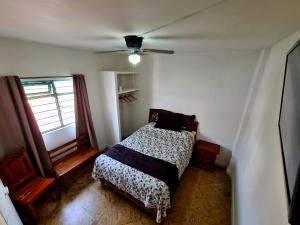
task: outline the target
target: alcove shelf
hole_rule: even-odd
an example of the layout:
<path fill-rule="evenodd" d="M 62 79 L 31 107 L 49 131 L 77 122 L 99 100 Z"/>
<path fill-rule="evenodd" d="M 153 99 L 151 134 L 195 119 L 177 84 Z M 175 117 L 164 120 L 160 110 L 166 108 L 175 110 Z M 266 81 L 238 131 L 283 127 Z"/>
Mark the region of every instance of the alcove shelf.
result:
<path fill-rule="evenodd" d="M 118 95 L 129 94 L 140 90 L 136 88 L 131 88 L 133 89 L 129 89 L 123 90 L 118 92 Z"/>
<path fill-rule="evenodd" d="M 137 72 L 129 71 L 113 71 L 116 72 L 117 75 L 128 75 L 139 74 Z M 113 72 L 112 70 L 111 72 Z"/>
<path fill-rule="evenodd" d="M 114 145 L 120 142 L 123 138 L 127 136 L 133 132 L 133 117 L 137 108 L 136 104 L 135 104 L 138 100 L 139 96 L 138 92 L 140 91 L 136 81 L 138 74 L 137 72 L 127 71 L 101 71 L 100 74 L 101 88 L 103 103 L 105 107 L 104 124 L 105 124 L 106 132 L 107 145 Z M 130 95 L 134 97 L 132 102 L 120 102 L 118 98 L 125 95 Z"/>

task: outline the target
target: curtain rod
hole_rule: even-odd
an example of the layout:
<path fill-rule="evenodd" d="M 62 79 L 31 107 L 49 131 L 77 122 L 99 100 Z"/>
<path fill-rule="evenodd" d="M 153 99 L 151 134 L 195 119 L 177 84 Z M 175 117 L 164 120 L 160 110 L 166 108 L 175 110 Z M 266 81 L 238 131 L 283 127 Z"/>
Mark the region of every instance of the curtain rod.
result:
<path fill-rule="evenodd" d="M 73 76 L 69 75 L 67 76 L 51 76 L 37 77 L 20 77 L 20 79 L 40 79 L 51 78 L 55 78 L 53 79 L 58 78 L 68 78 Z"/>

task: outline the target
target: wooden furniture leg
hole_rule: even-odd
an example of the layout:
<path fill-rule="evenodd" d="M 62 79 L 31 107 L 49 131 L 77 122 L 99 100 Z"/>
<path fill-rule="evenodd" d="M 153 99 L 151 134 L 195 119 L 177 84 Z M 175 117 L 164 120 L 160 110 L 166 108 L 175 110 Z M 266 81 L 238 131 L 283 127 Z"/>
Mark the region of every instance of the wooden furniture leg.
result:
<path fill-rule="evenodd" d="M 39 217 L 38 212 L 37 214 L 35 207 L 31 204 L 29 204 L 25 206 L 27 207 L 27 208 L 30 215 L 31 215 L 35 222 L 38 222 L 39 221 Z"/>

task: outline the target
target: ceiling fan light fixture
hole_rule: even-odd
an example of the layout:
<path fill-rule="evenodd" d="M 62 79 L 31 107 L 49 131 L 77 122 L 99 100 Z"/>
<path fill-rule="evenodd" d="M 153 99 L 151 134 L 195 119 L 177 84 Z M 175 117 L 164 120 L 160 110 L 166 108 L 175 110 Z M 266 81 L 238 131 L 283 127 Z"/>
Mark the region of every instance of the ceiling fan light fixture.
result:
<path fill-rule="evenodd" d="M 139 55 L 135 53 L 134 54 L 130 54 L 128 58 L 129 62 L 135 65 L 139 63 L 141 59 L 140 55 Z"/>
<path fill-rule="evenodd" d="M 126 35 L 128 36 L 124 36 L 127 48 L 128 49 L 113 50 L 109 51 L 105 51 L 95 52 L 100 54 L 105 53 L 106 53 L 127 52 L 131 54 L 129 57 L 129 60 L 132 64 L 136 64 L 140 62 L 140 55 L 138 54 L 145 53 L 151 53 L 170 54 L 174 54 L 174 51 L 172 50 L 156 49 L 146 49 L 142 48 L 143 37 L 135 35 Z"/>

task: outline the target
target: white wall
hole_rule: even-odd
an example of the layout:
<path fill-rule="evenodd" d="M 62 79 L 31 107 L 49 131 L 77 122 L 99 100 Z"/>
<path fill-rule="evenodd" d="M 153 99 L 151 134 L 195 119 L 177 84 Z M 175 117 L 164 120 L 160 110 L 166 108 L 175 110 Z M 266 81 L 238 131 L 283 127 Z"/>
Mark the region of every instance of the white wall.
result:
<path fill-rule="evenodd" d="M 43 134 L 43 139 L 47 150 L 52 150 L 57 147 L 67 142 L 76 138 L 76 129 L 75 124 L 71 124 L 71 125 L 66 126 L 59 129 L 48 132 Z"/>
<path fill-rule="evenodd" d="M 271 225 L 288 225 L 287 208 L 287 201 L 284 176 L 280 143 L 278 125 L 279 113 L 283 82 L 285 62 L 285 58 L 288 51 L 300 37 L 300 29 L 299 31 L 276 44 L 270 49 L 270 53 L 266 55 L 266 63 L 262 63 L 261 73 L 257 77 L 252 88 L 250 99 L 250 103 L 245 110 L 245 115 L 241 125 L 241 129 L 237 141 L 233 150 L 233 170 L 236 182 L 236 191 L 237 189 L 236 202 L 237 206 L 236 219 L 238 225 L 252 225 L 256 224 Z"/>
<path fill-rule="evenodd" d="M 85 75 L 92 114 L 95 129 L 99 146 L 104 146 L 105 142 L 105 130 L 103 124 L 103 111 L 104 109 L 101 104 L 101 98 L 100 91 L 101 85 L 99 79 L 99 70 L 118 70 L 122 65 L 124 58 L 121 56 L 115 54 L 105 55 L 97 55 L 90 51 L 79 50 L 43 44 L 34 43 L 11 39 L 0 38 L 0 75 L 19 75 L 20 77 L 47 76 L 58 76 L 69 75 L 73 73 L 80 73 Z"/>
<path fill-rule="evenodd" d="M 172 111 L 188 114 L 195 114 L 199 122 L 199 130 L 200 138 L 208 140 L 221 145 L 223 150 L 218 159 L 218 164 L 224 165 L 228 162 L 233 144 L 242 112 L 258 58 L 259 51 L 254 50 L 252 51 L 235 51 L 207 52 L 191 54 L 159 55 L 155 56 L 154 62 L 153 81 L 153 98 L 152 107 L 168 109 Z"/>
<path fill-rule="evenodd" d="M 154 55 L 143 55 L 141 61 L 136 68 L 133 65 L 131 69 L 138 72 L 139 74 L 140 75 L 136 76 L 137 85 L 140 89 L 140 90 L 137 94 L 138 100 L 135 105 L 134 114 L 134 118 L 133 123 L 134 129 L 137 129 L 142 126 L 148 123 L 148 118 L 149 110 L 151 106 L 152 102 L 153 82 L 153 75 L 154 59 Z"/>

